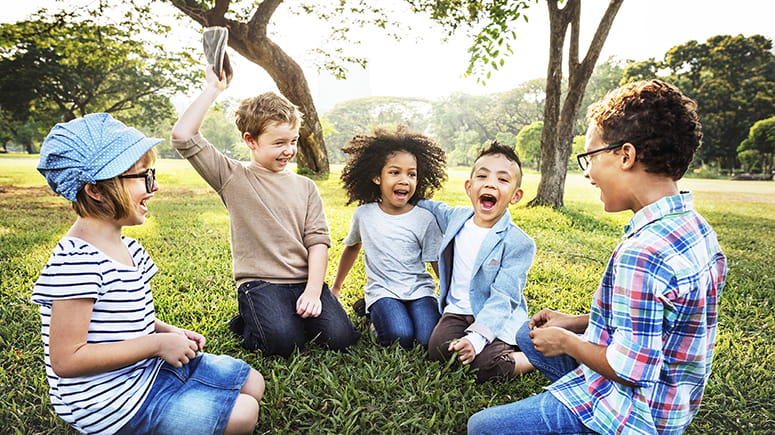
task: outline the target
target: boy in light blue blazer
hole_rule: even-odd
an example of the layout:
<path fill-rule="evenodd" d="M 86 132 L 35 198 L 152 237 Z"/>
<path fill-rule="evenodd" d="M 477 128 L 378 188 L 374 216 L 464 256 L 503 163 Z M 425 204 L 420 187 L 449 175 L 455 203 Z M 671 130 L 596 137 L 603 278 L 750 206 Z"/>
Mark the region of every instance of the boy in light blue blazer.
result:
<path fill-rule="evenodd" d="M 417 205 L 432 212 L 444 234 L 439 257 L 440 305 L 442 316 L 431 335 L 428 348 L 431 360 L 446 361 L 456 352 L 461 363 L 477 370 L 477 381 L 481 382 L 500 377 L 510 377 L 524 372 L 532 368 L 523 353 L 518 350 L 515 339 L 517 330 L 528 318 L 526 301 L 523 294 L 528 271 L 535 255 L 535 242 L 512 222 L 507 206 L 518 203 L 524 194 L 521 188 L 521 162 L 512 148 L 494 142 L 479 153 L 464 188 L 471 201 L 472 206 L 451 207 L 442 202 L 427 200 L 419 201 Z"/>

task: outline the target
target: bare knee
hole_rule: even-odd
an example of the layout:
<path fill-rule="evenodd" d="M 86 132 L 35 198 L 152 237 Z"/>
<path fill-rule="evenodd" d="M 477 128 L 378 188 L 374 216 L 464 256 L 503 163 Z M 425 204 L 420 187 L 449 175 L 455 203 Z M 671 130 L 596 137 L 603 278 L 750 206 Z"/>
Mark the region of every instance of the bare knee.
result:
<path fill-rule="evenodd" d="M 247 378 L 240 391 L 240 393 L 250 395 L 258 402 L 260 401 L 264 393 L 265 389 L 265 381 L 262 375 L 256 370 L 251 368 L 250 372 Z"/>
<path fill-rule="evenodd" d="M 259 409 L 258 401 L 251 395 L 242 393 L 238 396 L 224 431 L 224 435 L 248 434 L 252 434 L 258 421 Z"/>

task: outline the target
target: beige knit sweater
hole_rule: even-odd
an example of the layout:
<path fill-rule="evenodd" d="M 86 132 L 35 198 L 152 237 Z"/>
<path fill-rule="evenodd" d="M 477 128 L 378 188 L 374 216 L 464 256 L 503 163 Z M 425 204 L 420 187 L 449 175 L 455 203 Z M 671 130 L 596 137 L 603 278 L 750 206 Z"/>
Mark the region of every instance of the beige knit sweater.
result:
<path fill-rule="evenodd" d="M 320 195 L 313 181 L 288 170 L 277 173 L 268 170 L 252 162 L 242 162 L 226 157 L 211 145 L 200 133 L 186 141 L 172 140 L 172 144 L 178 151 L 219 195 L 229 212 L 233 275 L 238 285 L 248 281 L 262 280 L 274 283 L 299 283 L 307 281 L 308 270 L 307 247 L 318 244 L 331 245 L 328 227 Z"/>

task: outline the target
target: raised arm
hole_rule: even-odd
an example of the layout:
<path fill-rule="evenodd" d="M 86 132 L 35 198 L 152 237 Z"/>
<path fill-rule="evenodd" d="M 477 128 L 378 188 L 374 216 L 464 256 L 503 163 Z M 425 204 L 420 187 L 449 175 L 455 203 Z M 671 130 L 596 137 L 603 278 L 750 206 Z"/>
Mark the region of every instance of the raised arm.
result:
<path fill-rule="evenodd" d="M 197 97 L 180 117 L 173 128 L 172 133 L 172 139 L 179 140 L 187 140 L 198 133 L 204 118 L 208 110 L 219 95 L 228 87 L 228 83 L 224 74 L 220 81 L 213 70 L 213 65 L 208 65 L 206 69 L 206 86 L 202 93 Z"/>

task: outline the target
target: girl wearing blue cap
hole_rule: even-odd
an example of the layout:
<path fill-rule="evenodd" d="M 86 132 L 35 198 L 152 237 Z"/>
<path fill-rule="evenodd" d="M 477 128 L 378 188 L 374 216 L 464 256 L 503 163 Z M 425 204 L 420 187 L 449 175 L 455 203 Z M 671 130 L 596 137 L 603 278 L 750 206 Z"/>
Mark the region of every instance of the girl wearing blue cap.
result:
<path fill-rule="evenodd" d="M 78 217 L 66 235 L 60 240 L 35 285 L 31 301 L 40 305 L 46 370 L 52 404 L 56 413 L 80 432 L 97 434 L 186 433 L 252 433 L 258 419 L 258 404 L 264 392 L 264 378 L 242 360 L 204 353 L 205 338 L 200 334 L 170 325 L 156 318 L 149 284 L 158 269 L 140 243 L 121 234 L 122 227 L 141 224 L 146 220 L 147 204 L 159 188 L 155 178 L 153 146 L 162 140 L 147 137 L 103 113 L 88 115 L 54 127 L 42 145 L 38 169 L 54 191 L 72 202 Z"/>

